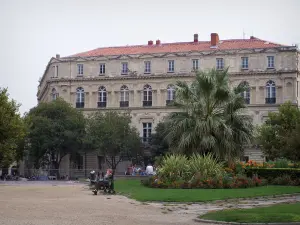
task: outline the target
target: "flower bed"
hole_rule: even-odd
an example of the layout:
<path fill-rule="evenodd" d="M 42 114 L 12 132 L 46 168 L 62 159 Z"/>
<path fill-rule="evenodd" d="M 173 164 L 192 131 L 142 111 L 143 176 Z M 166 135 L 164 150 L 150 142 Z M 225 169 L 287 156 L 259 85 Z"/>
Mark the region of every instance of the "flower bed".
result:
<path fill-rule="evenodd" d="M 224 167 L 224 163 L 219 161 L 212 154 L 203 155 L 195 154 L 189 157 L 181 155 L 169 155 L 163 158 L 160 169 L 157 170 L 157 175 L 141 182 L 147 187 L 158 188 L 185 189 L 224 189 L 247 188 L 261 186 L 269 184 L 278 185 L 300 185 L 300 169 L 292 168 L 299 164 L 292 164 L 284 158 L 274 162 L 264 163 L 257 163 L 253 161 L 250 161 L 246 163 L 239 162 L 229 168 L 230 167 Z M 277 168 L 281 166 L 284 168 Z"/>
<path fill-rule="evenodd" d="M 190 181 L 185 181 L 181 180 L 175 181 L 167 181 L 155 176 L 150 178 L 151 179 L 141 181 L 143 185 L 154 188 L 170 188 L 174 189 L 178 188 L 183 189 L 183 188 L 188 189 L 194 188 L 211 189 L 226 189 L 241 188 L 245 188 L 261 186 L 266 184 L 266 180 L 263 180 L 256 177 L 250 178 L 240 175 L 238 176 L 234 176 L 232 177 L 226 176 L 219 178 L 197 178 Z"/>

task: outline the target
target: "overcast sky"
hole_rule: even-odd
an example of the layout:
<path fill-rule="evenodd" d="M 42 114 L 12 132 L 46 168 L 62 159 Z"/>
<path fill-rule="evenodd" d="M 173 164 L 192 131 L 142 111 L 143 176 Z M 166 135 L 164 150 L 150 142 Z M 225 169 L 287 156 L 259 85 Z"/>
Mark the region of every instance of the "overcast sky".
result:
<path fill-rule="evenodd" d="M 199 33 L 199 40 L 209 40 L 212 32 L 218 33 L 221 39 L 243 38 L 243 29 L 248 39 L 251 34 L 262 39 L 289 45 L 300 43 L 300 31 L 299 27 L 300 15 L 300 0 L 253 0 L 249 1 L 233 0 L 151 0 L 112 0 L 108 1 L 102 0 L 0 0 L 0 62 L 1 68 L 0 87 L 7 87 L 11 97 L 21 104 L 21 114 L 37 104 L 36 96 L 38 81 L 43 74 L 46 66 L 51 57 L 58 53 L 62 56 L 66 56 L 100 47 L 139 44 L 146 44 L 148 40 L 154 40 L 159 39 L 163 42 L 193 41 L 193 33 Z"/>

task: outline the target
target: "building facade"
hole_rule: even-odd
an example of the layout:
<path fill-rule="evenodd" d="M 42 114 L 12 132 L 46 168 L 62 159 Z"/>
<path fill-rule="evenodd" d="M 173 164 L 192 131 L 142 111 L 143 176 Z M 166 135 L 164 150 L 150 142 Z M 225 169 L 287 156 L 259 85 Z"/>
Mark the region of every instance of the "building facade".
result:
<path fill-rule="evenodd" d="M 234 87 L 243 82 L 249 85 L 249 89 L 243 94 L 248 107 L 248 113 L 252 118 L 255 125 L 261 124 L 266 118 L 269 112 L 277 110 L 279 105 L 287 101 L 298 105 L 299 99 L 299 53 L 296 46 L 286 46 L 259 39 L 253 36 L 247 39 L 220 40 L 218 34 L 212 33 L 209 41 L 199 41 L 196 33 L 189 42 L 171 43 L 163 43 L 159 40 L 151 41 L 144 45 L 100 48 L 66 57 L 62 57 L 58 55 L 50 60 L 40 81 L 37 94 L 38 102 L 45 102 L 54 100 L 59 96 L 86 114 L 99 110 L 115 110 L 119 111 L 130 110 L 132 117 L 132 124 L 138 128 L 143 141 L 147 141 L 157 124 L 164 116 L 177 109 L 169 105 L 174 98 L 175 90 L 173 86 L 177 80 L 183 80 L 189 83 L 193 81 L 196 71 L 214 68 L 221 70 L 228 68 L 230 76 L 230 85 Z M 83 168 L 92 169 L 101 169 L 104 162 L 100 155 L 89 153 L 83 160 Z M 245 150 L 245 157 L 257 161 L 263 161 L 264 157 L 258 149 L 250 148 Z M 65 172 L 72 167 L 67 156 L 61 166 Z"/>

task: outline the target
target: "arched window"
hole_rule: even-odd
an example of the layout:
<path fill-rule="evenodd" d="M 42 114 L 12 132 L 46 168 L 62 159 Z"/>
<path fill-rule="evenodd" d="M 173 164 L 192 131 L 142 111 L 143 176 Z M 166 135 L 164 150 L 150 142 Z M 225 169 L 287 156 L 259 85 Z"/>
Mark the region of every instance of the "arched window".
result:
<path fill-rule="evenodd" d="M 56 100 L 59 96 L 59 95 L 56 90 L 57 89 L 53 88 L 51 93 L 52 99 L 52 100 Z"/>
<path fill-rule="evenodd" d="M 174 85 L 168 85 L 167 90 L 167 96 L 166 105 L 168 105 L 172 103 L 174 101 L 175 97 L 175 89 Z"/>
<path fill-rule="evenodd" d="M 127 86 L 126 85 L 122 85 L 124 86 L 121 86 L 120 91 L 120 107 L 129 107 L 129 90 Z"/>
<path fill-rule="evenodd" d="M 272 104 L 276 103 L 276 85 L 274 81 L 270 80 L 266 83 L 266 103 L 268 104 Z"/>
<path fill-rule="evenodd" d="M 100 86 L 98 92 L 98 107 L 106 107 L 107 101 L 107 92 L 105 87 L 104 86 Z"/>
<path fill-rule="evenodd" d="M 143 106 L 152 106 L 152 88 L 151 86 L 147 84 L 147 85 L 144 86 L 143 91 Z"/>
<path fill-rule="evenodd" d="M 76 108 L 84 108 L 85 96 L 84 89 L 82 87 L 78 87 L 80 88 L 77 88 L 76 93 Z"/>
<path fill-rule="evenodd" d="M 241 95 L 244 99 L 246 104 L 250 104 L 250 86 L 248 82 L 244 81 L 239 84 L 245 88 L 245 91 L 242 92 Z"/>

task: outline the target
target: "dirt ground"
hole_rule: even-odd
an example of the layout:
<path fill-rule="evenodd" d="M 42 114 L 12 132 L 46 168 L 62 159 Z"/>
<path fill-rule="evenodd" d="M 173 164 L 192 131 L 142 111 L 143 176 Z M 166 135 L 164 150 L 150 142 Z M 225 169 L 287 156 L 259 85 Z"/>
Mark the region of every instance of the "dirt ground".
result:
<path fill-rule="evenodd" d="M 91 191 L 81 184 L 63 184 L 47 182 L 42 183 L 34 182 L 35 183 L 28 182 L 24 184 L 17 183 L 8 185 L 0 184 L 0 224 L 3 225 L 99 225 L 154 225 L 166 225 L 173 224 L 182 225 L 186 224 L 191 225 L 201 225 L 193 221 L 194 216 L 179 214 L 169 214 L 163 211 L 159 208 L 151 205 L 140 203 L 122 196 L 115 196 L 101 195 L 93 196 Z"/>

